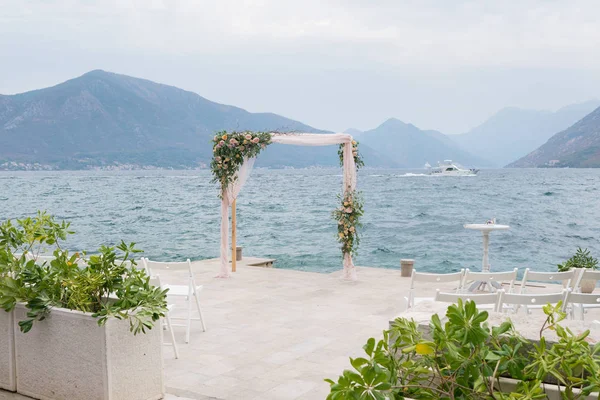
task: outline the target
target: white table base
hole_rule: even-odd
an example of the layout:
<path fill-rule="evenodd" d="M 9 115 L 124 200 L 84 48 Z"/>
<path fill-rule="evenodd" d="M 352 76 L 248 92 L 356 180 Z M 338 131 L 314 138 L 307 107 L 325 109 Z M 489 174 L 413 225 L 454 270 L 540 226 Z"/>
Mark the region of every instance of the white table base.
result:
<path fill-rule="evenodd" d="M 492 230 L 505 230 L 509 228 L 509 226 L 503 225 L 466 224 L 464 228 L 480 230 L 482 232 L 483 244 L 482 272 L 490 272 L 489 255 L 489 235 Z M 468 290 L 471 292 L 480 291 L 494 291 L 501 288 L 501 286 L 498 282 L 492 281 L 493 282 L 485 281 L 475 281 L 470 285 Z"/>

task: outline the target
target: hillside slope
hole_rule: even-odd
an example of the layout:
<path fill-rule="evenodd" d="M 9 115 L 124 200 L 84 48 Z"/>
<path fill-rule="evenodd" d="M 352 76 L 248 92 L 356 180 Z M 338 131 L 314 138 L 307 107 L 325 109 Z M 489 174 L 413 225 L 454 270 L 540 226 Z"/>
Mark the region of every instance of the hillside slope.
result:
<path fill-rule="evenodd" d="M 526 156 L 508 165 L 508 167 L 592 167 L 596 168 L 600 167 L 600 107 L 599 107 L 569 128 L 552 136 L 546 143 Z"/>
<path fill-rule="evenodd" d="M 527 154 L 543 144 L 554 134 L 567 128 L 588 114 L 600 105 L 600 101 L 594 100 L 583 103 L 566 106 L 554 112 L 535 110 L 528 110 L 516 108 L 506 108 L 501 110 L 482 124 L 464 134 L 449 136 L 463 148 L 471 153 L 488 159 L 498 167 L 503 166 Z"/>

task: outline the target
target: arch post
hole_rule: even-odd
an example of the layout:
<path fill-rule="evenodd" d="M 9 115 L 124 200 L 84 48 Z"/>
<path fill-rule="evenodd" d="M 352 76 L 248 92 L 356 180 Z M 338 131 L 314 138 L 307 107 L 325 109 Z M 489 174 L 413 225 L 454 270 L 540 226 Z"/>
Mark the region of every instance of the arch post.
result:
<path fill-rule="evenodd" d="M 236 272 L 236 260 L 237 262 L 236 250 L 237 246 L 236 241 L 236 200 L 233 200 L 231 208 L 232 216 L 231 220 L 232 226 L 232 272 Z"/>

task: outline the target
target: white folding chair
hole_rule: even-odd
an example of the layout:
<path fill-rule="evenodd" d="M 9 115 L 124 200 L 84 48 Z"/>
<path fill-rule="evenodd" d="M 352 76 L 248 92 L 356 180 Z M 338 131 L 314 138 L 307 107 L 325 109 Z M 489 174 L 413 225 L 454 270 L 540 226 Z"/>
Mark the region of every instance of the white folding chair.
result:
<path fill-rule="evenodd" d="M 509 293 L 502 289 L 497 292 L 499 292 L 498 303 L 496 309 L 500 312 L 504 312 L 504 306 L 512 305 L 511 311 L 516 314 L 521 306 L 528 307 L 536 305 L 556 304 L 561 301 L 563 311 L 566 307 L 568 290 L 564 289 L 559 293 L 550 293 L 528 294 Z"/>
<path fill-rule="evenodd" d="M 571 270 L 562 272 L 539 272 L 533 271 L 526 267 L 523 277 L 520 290 L 520 293 L 525 294 L 527 290 L 526 287 L 528 282 L 544 282 L 548 283 L 549 282 L 557 284 L 562 284 L 564 288 L 570 289 L 576 280 L 575 277 L 576 277 L 575 270 Z"/>
<path fill-rule="evenodd" d="M 136 263 L 135 268 L 139 270 L 143 270 L 145 271 L 147 275 L 151 277 L 151 274 L 147 267 L 143 257 L 138 260 L 136 260 Z M 128 261 L 130 265 L 131 265 L 131 262 Z"/>
<path fill-rule="evenodd" d="M 457 282 L 456 292 L 460 290 L 464 273 L 463 269 L 459 272 L 443 274 L 433 273 L 420 273 L 413 269 L 411 277 L 409 292 L 407 297 L 404 297 L 407 305 L 406 310 L 408 310 L 413 307 L 417 303 L 426 300 L 433 300 L 433 298 L 415 298 L 415 283 L 418 282 L 434 284 Z"/>
<path fill-rule="evenodd" d="M 496 311 L 498 300 L 499 292 L 489 293 L 445 293 L 437 290 L 434 300 L 437 302 L 453 303 L 457 303 L 458 299 L 462 299 L 464 301 L 474 301 L 479 309 L 484 308 L 492 309 L 492 311 Z"/>
<path fill-rule="evenodd" d="M 543 282 L 555 284 L 552 293 L 557 293 L 562 292 L 563 289 L 572 290 L 577 278 L 576 270 L 573 269 L 568 271 L 560 272 L 539 272 L 533 271 L 528 268 L 526 268 L 521 284 L 520 291 L 521 294 L 527 294 L 527 284 L 531 284 L 533 282 Z M 531 309 L 540 309 L 546 304 L 530 304 L 524 306 L 528 313 Z M 562 287 L 557 285 L 562 283 Z"/>
<path fill-rule="evenodd" d="M 169 331 L 171 339 L 171 343 L 162 343 L 164 344 L 173 346 L 175 359 L 179 359 L 179 355 L 174 333 L 171 320 L 170 314 L 174 307 L 174 304 L 167 304 L 167 311 L 164 318 L 161 322 L 161 328 L 165 328 Z M 163 289 L 159 276 L 154 276 L 156 277 L 151 277 L 149 283 L 153 286 Z"/>
<path fill-rule="evenodd" d="M 190 259 L 185 262 L 161 262 L 151 261 L 146 258 L 141 258 L 146 270 L 150 276 L 160 276 L 160 271 L 183 271 L 187 272 L 187 284 L 183 285 L 175 285 L 166 283 L 166 279 L 169 279 L 170 277 L 161 276 L 162 288 L 169 289 L 166 296 L 175 297 L 184 297 L 187 302 L 187 317 L 183 318 L 176 317 L 172 317 L 173 320 L 177 320 L 182 319 L 186 321 L 186 325 L 181 325 L 173 324 L 173 326 L 186 326 L 186 337 L 185 342 L 189 344 L 191 328 L 191 320 L 200 320 L 202 326 L 202 330 L 206 332 L 206 328 L 199 300 L 199 293 L 204 286 L 196 284 Z M 192 318 L 193 308 L 192 297 L 196 306 L 199 318 Z"/>
<path fill-rule="evenodd" d="M 592 294 L 576 293 L 572 292 L 568 294 L 567 301 L 570 306 L 571 304 L 570 315 L 571 319 L 576 319 L 576 315 L 575 309 L 577 309 L 577 316 L 579 320 L 584 320 L 584 316 L 586 309 L 592 308 L 596 308 L 600 307 L 600 294 Z"/>
<path fill-rule="evenodd" d="M 26 255 L 26 259 L 29 260 L 34 260 L 37 265 L 41 265 L 45 262 L 49 264 L 49 263 L 55 259 L 54 255 L 35 255 L 29 252 Z"/>
<path fill-rule="evenodd" d="M 29 252 L 26 255 L 27 260 L 34 260 L 36 264 L 41 265 L 44 263 L 50 264 L 56 257 L 53 255 L 39 255 L 41 254 L 36 255 Z M 88 265 L 86 260 L 83 257 L 83 255 L 80 251 L 79 256 L 76 262 L 79 267 L 85 267 Z M 70 256 L 74 255 L 70 252 Z"/>
<path fill-rule="evenodd" d="M 512 271 L 496 272 L 472 272 L 467 267 L 463 281 L 462 291 L 472 291 L 476 290 L 484 283 L 495 291 L 502 288 L 502 282 L 509 282 L 509 292 L 513 292 L 514 283 L 517 277 L 518 268 L 514 268 Z M 466 285 L 470 285 L 469 289 Z"/>
<path fill-rule="evenodd" d="M 580 268 L 576 269 L 579 270 L 579 274 L 576 283 L 574 287 L 575 288 L 574 292 L 579 292 L 581 289 L 581 285 L 583 280 L 593 280 L 597 281 L 600 280 L 600 271 L 598 270 L 593 270 L 585 268 Z"/>

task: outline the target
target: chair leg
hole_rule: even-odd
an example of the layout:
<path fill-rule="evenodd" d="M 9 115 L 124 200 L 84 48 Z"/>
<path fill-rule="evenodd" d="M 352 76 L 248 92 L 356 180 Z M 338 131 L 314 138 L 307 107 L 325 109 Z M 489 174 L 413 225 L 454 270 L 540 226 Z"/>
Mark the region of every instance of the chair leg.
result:
<path fill-rule="evenodd" d="M 192 313 L 192 304 L 191 300 L 188 300 L 188 311 L 186 327 L 186 337 L 185 342 L 188 343 L 189 343 L 190 339 L 191 325 Z"/>
<path fill-rule="evenodd" d="M 198 294 L 196 290 L 194 290 L 194 296 L 200 319 L 203 331 L 204 332 L 206 332 L 206 328 L 205 324 L 204 319 L 200 305 L 199 300 Z"/>
<path fill-rule="evenodd" d="M 406 306 L 405 305 L 405 310 L 403 311 L 407 312 L 410 308 L 409 297 L 404 297 L 405 304 Z"/>
<path fill-rule="evenodd" d="M 572 320 L 579 320 L 583 321 L 584 319 L 584 308 L 582 304 L 577 304 L 573 303 L 575 304 L 571 304 L 570 311 L 570 316 Z"/>
<path fill-rule="evenodd" d="M 171 338 L 174 351 L 175 358 L 178 359 L 179 357 L 177 345 L 175 339 L 175 337 L 171 322 L 171 318 L 167 312 L 166 318 L 167 326 L 170 333 Z"/>

